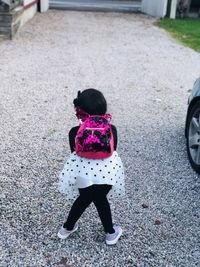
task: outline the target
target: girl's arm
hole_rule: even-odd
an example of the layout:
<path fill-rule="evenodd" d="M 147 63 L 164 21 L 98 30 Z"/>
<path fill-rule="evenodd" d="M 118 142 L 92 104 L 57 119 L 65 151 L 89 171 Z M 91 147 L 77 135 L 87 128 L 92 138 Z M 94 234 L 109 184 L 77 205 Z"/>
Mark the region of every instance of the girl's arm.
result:
<path fill-rule="evenodd" d="M 118 139 L 117 134 L 117 130 L 115 126 L 113 125 L 111 125 L 112 130 L 113 134 L 114 142 L 114 150 L 118 149 L 117 148 Z"/>
<path fill-rule="evenodd" d="M 75 126 L 77 127 L 73 127 L 69 132 L 69 142 L 71 153 L 74 152 L 75 148 L 75 138 L 79 128 L 79 126 Z"/>

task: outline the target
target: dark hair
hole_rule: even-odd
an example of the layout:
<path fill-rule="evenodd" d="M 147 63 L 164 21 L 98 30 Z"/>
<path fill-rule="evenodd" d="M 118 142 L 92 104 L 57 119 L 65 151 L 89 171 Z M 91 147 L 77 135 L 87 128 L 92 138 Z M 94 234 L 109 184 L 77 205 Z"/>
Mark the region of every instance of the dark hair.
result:
<path fill-rule="evenodd" d="M 77 98 L 73 101 L 75 107 L 80 107 L 84 111 L 91 115 L 103 115 L 106 113 L 107 109 L 107 103 L 105 98 L 101 92 L 95 89 L 91 88 L 83 91 L 84 92 L 78 91 L 78 92 Z"/>

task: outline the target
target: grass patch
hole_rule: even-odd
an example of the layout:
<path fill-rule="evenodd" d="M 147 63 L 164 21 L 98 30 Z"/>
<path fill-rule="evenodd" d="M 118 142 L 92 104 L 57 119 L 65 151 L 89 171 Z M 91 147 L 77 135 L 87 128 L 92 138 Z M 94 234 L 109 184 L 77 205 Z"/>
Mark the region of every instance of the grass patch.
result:
<path fill-rule="evenodd" d="M 159 26 L 163 28 L 172 34 L 172 36 L 178 40 L 182 43 L 198 52 L 200 52 L 200 20 L 190 19 L 179 19 L 173 20 L 169 19 L 165 19 L 155 23 Z"/>

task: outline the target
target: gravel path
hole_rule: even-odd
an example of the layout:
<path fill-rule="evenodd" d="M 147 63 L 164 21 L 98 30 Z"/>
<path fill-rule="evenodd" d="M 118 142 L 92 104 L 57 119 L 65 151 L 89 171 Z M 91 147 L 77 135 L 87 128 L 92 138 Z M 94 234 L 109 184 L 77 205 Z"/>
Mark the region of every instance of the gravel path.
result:
<path fill-rule="evenodd" d="M 1 157 L 0 182 L 1 210 L 0 267 L 25 267 L 125 267 L 187 267 L 200 266 L 200 209 L 199 205 L 200 187 L 200 178 L 190 168 L 186 154 L 184 132 L 184 125 L 187 106 L 188 91 L 200 73 L 200 54 L 175 42 L 167 33 L 153 25 L 154 20 L 141 15 L 100 13 L 89 13 L 57 11 L 50 11 L 45 14 L 39 14 L 22 29 L 18 37 L 12 42 L 8 41 L 0 44 L 0 119 Z M 124 229 L 124 234 L 120 242 L 114 247 L 107 247 L 104 243 L 104 236 L 99 218 L 93 206 L 89 208 L 80 221 L 80 231 L 67 240 L 61 241 L 56 238 L 57 231 L 68 211 L 70 206 L 56 190 L 57 176 L 64 163 L 68 147 L 67 132 L 75 123 L 72 102 L 77 89 L 94 87 L 103 91 L 109 102 L 109 110 L 114 116 L 114 122 L 118 128 L 120 140 L 119 151 L 125 165 L 127 178 L 126 183 L 127 195 L 124 199 L 112 203 L 114 221 L 121 223 Z"/>

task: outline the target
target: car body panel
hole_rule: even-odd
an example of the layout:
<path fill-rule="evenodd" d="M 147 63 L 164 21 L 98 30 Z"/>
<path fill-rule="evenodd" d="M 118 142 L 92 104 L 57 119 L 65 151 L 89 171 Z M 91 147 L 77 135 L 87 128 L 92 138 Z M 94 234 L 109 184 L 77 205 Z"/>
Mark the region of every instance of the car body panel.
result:
<path fill-rule="evenodd" d="M 199 98 L 200 100 L 200 76 L 195 82 L 192 89 L 191 93 L 188 99 L 188 106 L 186 118 L 185 127 L 185 136 L 187 139 L 187 135 L 186 131 L 187 133 L 188 123 L 188 117 L 191 110 L 193 106 L 196 102 Z"/>
<path fill-rule="evenodd" d="M 191 95 L 190 95 L 188 100 L 188 104 L 190 104 L 192 100 L 196 97 L 200 96 L 200 78 L 198 78 L 194 84 L 193 89 L 192 87 Z"/>

